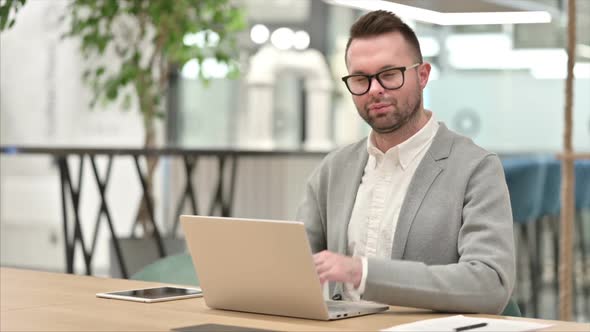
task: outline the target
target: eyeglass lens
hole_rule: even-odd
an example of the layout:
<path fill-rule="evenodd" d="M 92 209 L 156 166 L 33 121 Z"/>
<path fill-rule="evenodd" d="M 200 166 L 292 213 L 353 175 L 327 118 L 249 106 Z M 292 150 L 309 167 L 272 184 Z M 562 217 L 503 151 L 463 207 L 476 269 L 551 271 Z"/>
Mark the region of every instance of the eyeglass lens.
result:
<path fill-rule="evenodd" d="M 402 71 L 399 69 L 390 69 L 385 71 L 381 72 L 377 75 L 377 79 L 382 86 L 387 89 L 396 89 L 402 86 L 404 79 Z M 369 90 L 370 86 L 370 78 L 366 76 L 352 76 L 347 79 L 347 85 L 352 94 L 363 94 Z"/>

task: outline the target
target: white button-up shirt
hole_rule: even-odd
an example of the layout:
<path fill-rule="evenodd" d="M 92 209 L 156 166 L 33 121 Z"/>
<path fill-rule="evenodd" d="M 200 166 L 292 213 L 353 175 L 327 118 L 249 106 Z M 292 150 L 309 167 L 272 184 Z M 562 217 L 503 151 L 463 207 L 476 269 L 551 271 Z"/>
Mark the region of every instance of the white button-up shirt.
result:
<path fill-rule="evenodd" d="M 359 300 L 364 291 L 368 272 L 366 257 L 375 257 L 390 258 L 399 214 L 410 183 L 418 165 L 429 148 L 438 129 L 439 125 L 432 114 L 426 125 L 413 136 L 384 153 L 375 147 L 373 133 L 372 131 L 367 142 L 367 148 L 369 156 L 357 194 L 348 229 L 348 255 L 362 257 L 363 272 L 360 286 L 355 290 L 351 284 L 345 284 L 344 298 L 348 300 Z"/>

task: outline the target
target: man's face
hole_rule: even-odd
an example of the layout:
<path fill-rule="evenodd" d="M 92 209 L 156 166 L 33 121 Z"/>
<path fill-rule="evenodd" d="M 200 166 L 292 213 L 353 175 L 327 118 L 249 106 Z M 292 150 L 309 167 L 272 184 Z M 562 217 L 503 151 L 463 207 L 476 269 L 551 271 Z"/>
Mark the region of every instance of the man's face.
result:
<path fill-rule="evenodd" d="M 429 64 L 425 63 L 413 69 L 408 69 L 404 74 L 404 83 L 402 87 L 396 90 L 389 90 L 382 87 L 377 80 L 373 78 L 368 92 L 359 96 L 353 95 L 353 99 L 360 116 L 378 133 L 389 133 L 397 130 L 416 118 L 422 107 L 422 91 L 427 82 L 430 69 Z M 402 35 L 396 32 L 392 32 L 373 37 L 353 40 L 348 50 L 347 57 L 347 67 L 350 74 L 364 74 L 371 75 L 389 67 L 408 67 L 419 61 L 417 57 Z"/>

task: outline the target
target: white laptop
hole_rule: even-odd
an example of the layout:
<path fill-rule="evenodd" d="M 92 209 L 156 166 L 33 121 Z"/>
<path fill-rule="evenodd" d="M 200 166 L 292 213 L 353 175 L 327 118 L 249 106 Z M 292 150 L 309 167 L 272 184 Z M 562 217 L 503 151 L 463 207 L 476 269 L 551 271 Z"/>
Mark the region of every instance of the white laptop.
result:
<path fill-rule="evenodd" d="M 187 244 L 200 282 L 206 304 L 211 308 L 322 320 L 339 319 L 375 313 L 387 310 L 389 306 L 368 302 L 325 301 L 321 285 L 314 266 L 311 250 L 303 223 L 297 222 L 195 216 L 184 215 L 180 217 Z"/>

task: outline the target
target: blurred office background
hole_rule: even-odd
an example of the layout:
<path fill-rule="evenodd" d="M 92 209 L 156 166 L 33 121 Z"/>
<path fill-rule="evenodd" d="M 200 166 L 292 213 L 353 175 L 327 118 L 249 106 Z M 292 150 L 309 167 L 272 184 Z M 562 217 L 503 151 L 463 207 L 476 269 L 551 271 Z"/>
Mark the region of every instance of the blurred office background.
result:
<path fill-rule="evenodd" d="M 347 74 L 343 59 L 349 26 L 366 10 L 350 7 L 351 1 L 293 0 L 235 0 L 247 17 L 247 26 L 238 36 L 240 75 L 239 79 L 222 78 L 228 69 L 213 61 L 188 61 L 171 74 L 165 119 L 158 123 L 158 145 L 196 149 L 257 149 L 291 151 L 326 151 L 355 141 L 367 135 L 369 129 L 358 116 L 348 93 L 339 78 Z M 461 0 L 435 1 L 403 0 L 385 1 L 391 5 L 410 5 L 441 13 L 458 12 L 542 12 L 549 22 L 535 23 L 453 22 L 433 22 L 409 10 L 402 16 L 417 32 L 425 59 L 432 64 L 431 79 L 424 93 L 425 106 L 450 128 L 469 137 L 482 146 L 505 157 L 552 158 L 562 151 L 565 101 L 567 0 Z M 0 137 L 2 146 L 83 147 L 142 147 L 144 131 L 137 104 L 123 112 L 115 102 L 89 110 L 90 89 L 80 81 L 86 62 L 78 50 L 79 41 L 59 38 L 63 32 L 62 16 L 68 0 L 29 0 L 18 14 L 15 27 L 0 34 Z M 59 172 L 51 155 L 3 154 L 0 159 L 0 189 L 1 265 L 63 272 L 65 264 Z M 293 219 L 306 178 L 322 158 L 323 153 L 239 158 L 231 215 L 239 217 Z M 577 47 L 575 72 L 573 145 L 576 152 L 590 152 L 590 1 L 579 0 L 577 14 Z M 141 190 L 131 158 L 115 158 L 107 195 L 117 234 L 123 238 L 131 236 Z M 184 185 L 183 164 L 174 157 L 162 157 L 156 172 L 154 191 L 156 219 L 166 233 L 174 228 L 177 199 Z M 530 301 L 531 292 L 540 294 L 537 317 L 556 318 L 556 297 L 553 291 L 555 258 L 549 241 L 545 241 L 547 249 L 538 251 L 542 280 L 535 290 L 526 282 L 518 295 Z M 205 214 L 211 204 L 218 171 L 216 158 L 200 158 L 192 180 L 197 192 L 199 209 Z M 95 225 L 100 196 L 88 163 L 82 181 L 86 183 L 79 205 L 88 243 Z M 107 226 L 98 228 L 97 246 L 92 261 L 94 275 L 117 275 Z M 259 100 L 259 76 L 273 76 L 271 98 Z M 589 273 L 578 267 L 575 293 L 587 294 Z M 589 320 L 587 295 L 577 296 L 577 320 Z M 203 36 L 198 31 L 185 37 L 185 43 L 199 43 Z M 76 273 L 84 273 L 82 257 L 76 256 Z M 198 79 L 200 70 L 211 80 L 207 85 Z M 313 130 L 322 136 L 309 142 Z M 550 238 L 549 230 L 544 228 L 542 236 Z M 106 167 L 106 160 L 99 158 L 99 166 Z M 586 231 L 590 231 L 586 213 Z M 320 128 L 310 129 L 317 122 Z"/>

